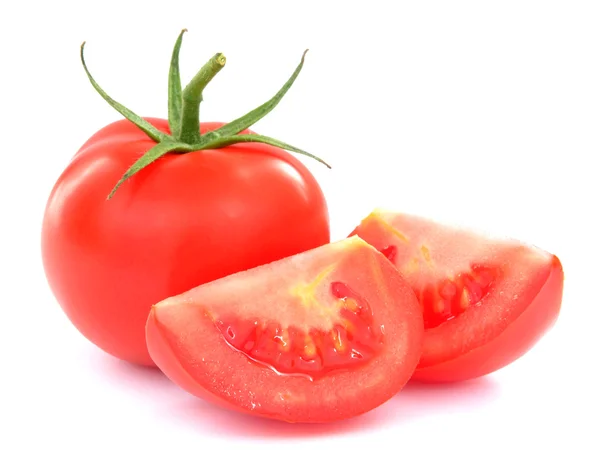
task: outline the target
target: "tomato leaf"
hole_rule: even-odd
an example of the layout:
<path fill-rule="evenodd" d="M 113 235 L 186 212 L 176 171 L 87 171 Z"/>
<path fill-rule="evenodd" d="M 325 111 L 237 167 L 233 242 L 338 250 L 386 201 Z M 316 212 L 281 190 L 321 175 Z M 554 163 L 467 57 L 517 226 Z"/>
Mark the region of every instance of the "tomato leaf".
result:
<path fill-rule="evenodd" d="M 183 29 L 179 35 L 175 44 L 172 55 L 169 73 L 168 109 L 168 119 L 171 132 L 174 136 L 178 136 L 181 128 L 182 96 L 182 89 L 179 65 L 179 56 L 183 35 L 188 29 Z"/>
<path fill-rule="evenodd" d="M 303 150 L 273 138 L 256 134 L 246 134 L 242 135 L 237 135 L 226 137 L 222 137 L 211 140 L 210 139 L 200 144 L 191 146 L 192 149 L 197 150 L 216 149 L 243 142 L 256 142 L 271 145 L 277 147 L 309 157 L 316 160 L 331 169 L 331 166 L 326 162 L 320 158 Z"/>
<path fill-rule="evenodd" d="M 237 134 L 253 125 L 273 110 L 278 104 L 290 88 L 298 76 L 303 66 L 305 57 L 308 50 L 305 50 L 302 56 L 301 61 L 292 75 L 275 96 L 260 106 L 249 112 L 245 115 L 227 124 L 216 130 L 206 134 L 207 140 L 212 140 L 218 137 L 227 137 Z"/>
<path fill-rule="evenodd" d="M 85 71 L 92 85 L 108 104 L 120 113 L 126 118 L 133 123 L 152 139 L 158 142 L 170 139 L 168 135 L 160 131 L 147 121 L 110 97 L 98 84 L 92 76 L 87 67 L 84 57 L 84 52 L 85 42 L 83 42 L 81 46 L 80 53 L 81 61 Z"/>
<path fill-rule="evenodd" d="M 175 151 L 186 152 L 190 150 L 189 145 L 180 142 L 164 141 L 154 146 L 134 163 L 124 174 L 114 187 L 106 199 L 108 200 L 113 196 L 122 183 L 147 166 L 160 158 L 166 154 Z"/>

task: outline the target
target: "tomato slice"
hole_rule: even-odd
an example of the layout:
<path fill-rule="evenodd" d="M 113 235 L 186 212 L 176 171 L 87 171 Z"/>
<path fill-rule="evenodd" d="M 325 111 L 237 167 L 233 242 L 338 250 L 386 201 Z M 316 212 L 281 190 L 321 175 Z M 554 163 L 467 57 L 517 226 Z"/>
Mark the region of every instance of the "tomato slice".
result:
<path fill-rule="evenodd" d="M 147 321 L 146 332 L 148 349 L 153 360 L 170 379 L 192 394 L 242 412 L 293 422 L 324 422 L 348 418 L 365 412 L 383 403 L 399 391 L 410 378 L 419 360 L 424 330 L 421 308 L 410 287 L 385 257 L 357 236 L 356 236 L 202 285 L 180 295 L 166 299 L 153 307 Z"/>
<path fill-rule="evenodd" d="M 557 257 L 541 249 L 512 240 L 494 238 L 465 229 L 442 224 L 418 216 L 375 210 L 350 234 L 359 236 L 379 250 L 392 262 L 413 289 L 422 306 L 425 330 L 424 350 L 413 379 L 433 382 L 456 381 L 482 376 L 507 365 L 527 352 L 556 321 L 561 306 L 563 286 L 563 269 Z"/>

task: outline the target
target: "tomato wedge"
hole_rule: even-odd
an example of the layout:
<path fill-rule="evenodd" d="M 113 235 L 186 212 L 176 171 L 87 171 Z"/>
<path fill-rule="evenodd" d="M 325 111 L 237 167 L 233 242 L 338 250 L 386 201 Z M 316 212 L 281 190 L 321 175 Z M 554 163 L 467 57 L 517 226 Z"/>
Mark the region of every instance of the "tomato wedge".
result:
<path fill-rule="evenodd" d="M 563 288 L 563 270 L 558 257 L 538 248 L 512 240 L 487 237 L 482 234 L 432 221 L 418 216 L 375 210 L 350 234 L 359 236 L 379 250 L 393 263 L 413 289 L 422 306 L 425 330 L 424 350 L 413 379 L 436 382 L 458 381 L 482 376 L 508 365 L 529 350 L 555 322 L 560 310 Z"/>
<path fill-rule="evenodd" d="M 152 307 L 146 326 L 147 345 L 152 359 L 170 379 L 192 394 L 241 412 L 292 422 L 328 422 L 358 415 L 379 406 L 399 391 L 410 378 L 419 360 L 424 329 L 421 308 L 412 290 L 385 257 L 358 237 L 352 237 L 211 282 L 165 300 Z"/>

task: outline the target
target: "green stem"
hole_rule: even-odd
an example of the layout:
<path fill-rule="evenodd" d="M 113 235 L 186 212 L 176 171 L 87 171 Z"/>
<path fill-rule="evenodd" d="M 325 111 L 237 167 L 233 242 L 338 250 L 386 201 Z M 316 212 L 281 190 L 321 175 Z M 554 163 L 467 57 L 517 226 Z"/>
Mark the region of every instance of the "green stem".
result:
<path fill-rule="evenodd" d="M 155 145 L 136 161 L 124 174 L 116 184 L 109 194 L 106 200 L 110 200 L 120 186 L 132 176 L 166 154 L 173 151 L 186 152 L 190 150 L 188 145 L 182 143 L 166 140 Z"/>
<path fill-rule="evenodd" d="M 185 29 L 180 33 L 173 49 L 169 74 L 169 124 L 171 136 L 159 130 L 146 120 L 113 99 L 101 88 L 89 72 L 84 57 L 84 42 L 81 46 L 81 61 L 88 78 L 92 85 L 104 100 L 157 143 L 134 162 L 115 185 L 106 199 L 111 198 L 123 183 L 154 162 L 170 152 L 185 153 L 196 151 L 221 148 L 239 143 L 263 143 L 310 157 L 331 168 L 325 161 L 303 150 L 273 138 L 256 134 L 238 134 L 262 118 L 277 106 L 297 78 L 302 68 L 306 51 L 294 72 L 278 93 L 265 103 L 237 119 L 216 130 L 200 135 L 199 108 L 203 98 L 203 91 L 207 85 L 222 68 L 226 62 L 225 56 L 220 53 L 215 54 L 200 70 L 182 92 L 179 68 L 179 54 Z"/>
<path fill-rule="evenodd" d="M 168 118 L 170 130 L 173 136 L 178 136 L 180 131 L 181 122 L 182 90 L 179 66 L 179 54 L 182 43 L 183 35 L 188 29 L 183 29 L 177 39 L 173 50 L 172 55 L 169 73 L 168 88 L 169 86 L 168 99 Z"/>
<path fill-rule="evenodd" d="M 177 137 L 179 141 L 190 144 L 200 142 L 200 135 L 199 107 L 202 100 L 202 92 L 207 85 L 212 79 L 223 67 L 226 61 L 225 57 L 222 53 L 217 53 L 205 64 L 186 87 L 183 91 L 182 98 L 182 108 L 181 131 Z"/>
<path fill-rule="evenodd" d="M 245 115 L 225 125 L 218 129 L 206 134 L 211 140 L 220 137 L 228 137 L 237 134 L 251 126 L 271 112 L 279 103 L 293 84 L 300 73 L 304 64 L 307 49 L 303 54 L 300 62 L 291 76 L 277 93 L 269 100 Z"/>
<path fill-rule="evenodd" d="M 320 158 L 308 152 L 273 138 L 256 134 L 244 134 L 242 135 L 235 135 L 227 137 L 220 137 L 210 140 L 206 140 L 198 145 L 193 145 L 189 147 L 193 150 L 201 150 L 216 149 L 240 143 L 261 143 L 271 145 L 286 150 L 304 155 L 317 161 L 331 169 L 331 166 L 326 162 Z"/>
<path fill-rule="evenodd" d="M 170 137 L 156 128 L 147 121 L 127 108 L 110 97 L 99 85 L 92 76 L 87 67 L 84 57 L 84 52 L 85 42 L 83 42 L 80 49 L 80 57 L 83 67 L 90 82 L 95 89 L 108 104 L 120 113 L 127 119 L 133 123 L 152 139 L 157 142 L 170 139 Z"/>

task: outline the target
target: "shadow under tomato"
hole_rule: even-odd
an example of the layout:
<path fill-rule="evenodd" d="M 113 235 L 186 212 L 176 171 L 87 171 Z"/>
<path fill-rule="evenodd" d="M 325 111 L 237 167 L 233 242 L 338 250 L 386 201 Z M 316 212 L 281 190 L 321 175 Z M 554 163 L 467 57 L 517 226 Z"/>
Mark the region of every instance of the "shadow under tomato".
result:
<path fill-rule="evenodd" d="M 192 424 L 211 431 L 215 435 L 250 437 L 264 437 L 287 438 L 343 435 L 354 432 L 365 432 L 385 426 L 398 426 L 412 422 L 417 418 L 455 411 L 463 411 L 482 406 L 499 396 L 499 388 L 492 378 L 484 377 L 479 379 L 459 383 L 440 385 L 424 384 L 411 382 L 397 395 L 381 406 L 363 415 L 346 420 L 325 424 L 292 424 L 264 418 L 260 418 L 225 410 L 184 393 L 178 401 L 166 410 Z"/>
<path fill-rule="evenodd" d="M 441 413 L 471 411 L 492 402 L 500 396 L 501 390 L 494 377 L 490 375 L 461 382 L 440 384 L 409 382 L 401 392 L 392 399 L 397 410 L 410 414 L 410 418 L 432 415 Z"/>
<path fill-rule="evenodd" d="M 373 411 L 358 417 L 332 423 L 318 424 L 299 423 L 297 424 L 248 415 L 224 409 L 186 395 L 178 405 L 170 408 L 176 415 L 205 430 L 209 430 L 215 435 L 260 438 L 289 438 L 327 436 L 343 435 L 348 433 L 365 431 L 376 427 L 381 424 L 380 417 Z"/>
<path fill-rule="evenodd" d="M 383 427 L 398 426 L 413 422 L 418 418 L 456 411 L 469 411 L 480 408 L 498 397 L 501 391 L 493 378 L 488 376 L 468 381 L 450 384 L 424 384 L 410 381 L 401 392 L 379 407 L 363 415 L 338 422 L 323 424 L 293 424 L 239 413 L 221 408 L 190 395 L 175 385 L 158 369 L 129 364 L 107 356 L 96 361 L 97 367 L 105 378 L 135 394 L 137 398 L 142 398 L 147 404 L 154 405 L 159 416 L 180 424 L 218 436 L 230 436 L 263 438 L 289 438 L 345 435 L 354 432 L 364 432 Z"/>
<path fill-rule="evenodd" d="M 94 349 L 92 358 L 88 360 L 91 370 L 99 374 L 99 378 L 105 380 L 110 384 L 131 392 L 142 395 L 144 398 L 159 397 L 164 396 L 168 398 L 173 389 L 174 385 L 157 367 L 152 367 L 139 365 L 126 362 Z"/>

